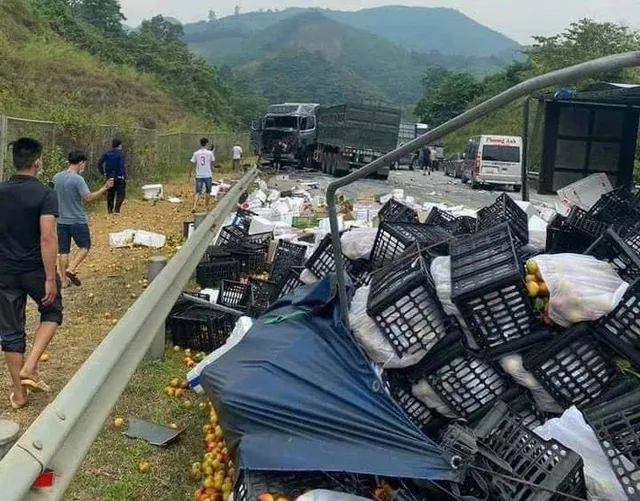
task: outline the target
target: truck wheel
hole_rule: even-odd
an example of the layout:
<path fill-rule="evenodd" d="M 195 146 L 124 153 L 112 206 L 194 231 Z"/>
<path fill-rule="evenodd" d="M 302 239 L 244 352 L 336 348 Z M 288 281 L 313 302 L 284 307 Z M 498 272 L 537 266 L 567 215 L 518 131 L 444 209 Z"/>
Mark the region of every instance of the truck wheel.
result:
<path fill-rule="evenodd" d="M 389 177 L 389 176 L 388 172 L 387 174 L 377 174 L 376 173 L 375 178 L 382 181 L 387 181 Z"/>

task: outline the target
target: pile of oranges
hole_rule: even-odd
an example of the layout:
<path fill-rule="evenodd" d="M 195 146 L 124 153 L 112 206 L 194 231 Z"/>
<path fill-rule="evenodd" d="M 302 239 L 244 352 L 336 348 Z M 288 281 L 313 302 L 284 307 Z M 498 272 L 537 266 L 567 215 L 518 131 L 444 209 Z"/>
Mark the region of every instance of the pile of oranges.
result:
<path fill-rule="evenodd" d="M 550 326 L 554 325 L 549 316 L 549 289 L 542 276 L 536 262 L 530 259 L 526 263 L 526 270 L 525 285 L 529 296 L 533 302 L 533 306 L 535 311 L 540 314 L 540 318 L 545 325 Z"/>

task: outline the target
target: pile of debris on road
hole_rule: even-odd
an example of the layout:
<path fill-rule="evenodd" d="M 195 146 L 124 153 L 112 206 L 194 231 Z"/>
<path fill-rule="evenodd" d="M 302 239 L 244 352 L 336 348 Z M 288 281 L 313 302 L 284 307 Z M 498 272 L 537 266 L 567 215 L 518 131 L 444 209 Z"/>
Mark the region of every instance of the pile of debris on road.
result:
<path fill-rule="evenodd" d="M 289 478 L 292 471 L 320 472 L 324 482 L 310 482 L 304 488 L 327 488 L 369 498 L 391 500 L 394 488 L 414 497 L 445 496 L 503 500 L 564 499 L 563 495 L 611 500 L 640 499 L 638 440 L 640 433 L 640 391 L 635 370 L 640 364 L 640 196 L 624 188 L 611 189 L 589 203 L 577 203 L 559 214 L 500 195 L 495 203 L 474 213 L 460 208 L 417 206 L 397 191 L 377 204 L 369 197 L 341 204 L 341 249 L 335 253 L 328 229 L 324 200 L 311 186 L 277 194 L 262 185 L 228 221 L 198 267 L 197 281 L 212 302 L 245 315 L 238 324 L 232 313 L 212 310 L 186 298 L 173 311 L 168 323 L 177 344 L 213 352 L 188 374 L 191 386 L 208 394 L 220 414 L 245 476 L 238 481 L 236 497 L 265 492 L 296 496 L 306 490 L 290 484 L 272 492 L 264 477 Z M 336 258 L 343 259 L 350 302 L 348 331 L 341 322 L 334 271 Z M 347 471 L 353 476 L 348 485 L 327 481 L 327 473 Z M 262 475 L 257 487 L 241 480 Z"/>

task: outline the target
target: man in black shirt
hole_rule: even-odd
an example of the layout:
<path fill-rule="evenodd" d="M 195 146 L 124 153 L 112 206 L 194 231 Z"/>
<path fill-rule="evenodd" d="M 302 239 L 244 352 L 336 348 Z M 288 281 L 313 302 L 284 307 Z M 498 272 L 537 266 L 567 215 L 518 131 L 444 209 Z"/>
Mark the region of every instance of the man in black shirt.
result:
<path fill-rule="evenodd" d="M 16 174 L 6 182 L 0 184 L 0 344 L 5 355 L 13 386 L 10 398 L 11 405 L 15 410 L 28 404 L 28 391 L 51 391 L 47 384 L 39 378 L 38 365 L 40 358 L 62 321 L 62 301 L 59 293 L 60 281 L 56 271 L 57 246 L 56 221 L 58 206 L 55 192 L 37 180 L 36 176 L 42 168 L 42 145 L 33 139 L 23 138 L 13 142 L 13 158 Z M 32 349 L 25 360 L 24 354 L 26 350 L 25 311 L 27 295 L 37 303 L 40 315 L 40 324 L 36 331 Z"/>

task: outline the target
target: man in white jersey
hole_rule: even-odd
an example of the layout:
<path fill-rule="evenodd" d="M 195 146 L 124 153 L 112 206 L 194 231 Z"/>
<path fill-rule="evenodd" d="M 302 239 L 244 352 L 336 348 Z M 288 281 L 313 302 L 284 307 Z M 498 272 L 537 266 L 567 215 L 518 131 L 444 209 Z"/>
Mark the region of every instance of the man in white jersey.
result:
<path fill-rule="evenodd" d="M 211 199 L 212 182 L 213 178 L 212 169 L 212 165 L 215 161 L 213 146 L 211 150 L 206 147 L 209 142 L 207 138 L 202 138 L 200 141 L 201 148 L 194 153 L 191 159 L 192 165 L 190 175 L 195 171 L 195 188 L 194 203 L 192 212 L 196 212 L 200 194 L 204 195 L 207 212 L 209 210 Z"/>
<path fill-rule="evenodd" d="M 232 162 L 234 171 L 238 169 L 239 169 L 243 152 L 242 147 L 238 145 L 234 145 L 232 149 Z"/>

